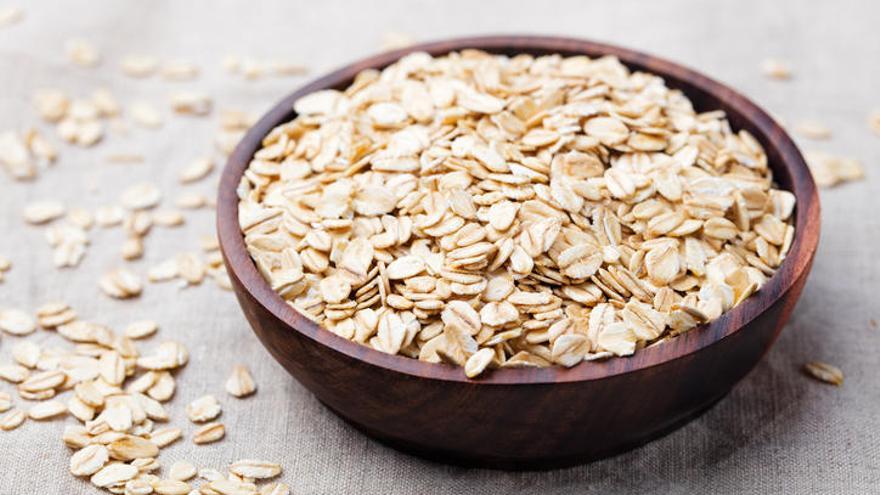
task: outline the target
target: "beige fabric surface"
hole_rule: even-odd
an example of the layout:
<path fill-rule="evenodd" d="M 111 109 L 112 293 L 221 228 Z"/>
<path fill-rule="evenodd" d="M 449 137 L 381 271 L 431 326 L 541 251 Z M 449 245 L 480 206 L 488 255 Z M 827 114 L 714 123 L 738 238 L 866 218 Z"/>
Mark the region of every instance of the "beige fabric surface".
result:
<path fill-rule="evenodd" d="M 217 469 L 243 456 L 279 461 L 295 494 L 698 493 L 880 493 L 880 388 L 878 376 L 880 330 L 871 326 L 880 281 L 878 193 L 880 189 L 880 138 L 867 130 L 866 117 L 870 109 L 880 109 L 880 3 L 869 1 L 647 1 L 643 2 L 427 1 L 364 2 L 318 1 L 61 1 L 1 0 L 0 5 L 18 4 L 26 10 L 24 20 L 0 31 L 0 131 L 36 125 L 60 143 L 55 131 L 39 121 L 28 101 L 35 87 L 55 87 L 83 96 L 104 85 L 126 103 L 140 99 L 160 105 L 167 119 L 162 130 L 132 129 L 128 136 L 111 135 L 90 151 L 62 145 L 61 160 L 32 184 L 14 183 L 0 174 L 0 253 L 12 259 L 14 267 L 0 287 L 0 305 L 32 310 L 47 300 L 62 299 L 73 305 L 82 317 L 118 328 L 135 319 L 154 318 L 162 325 L 159 334 L 140 348 L 147 349 L 167 337 L 188 345 L 193 359 L 179 375 L 177 394 L 171 406 L 173 423 L 192 433 L 182 407 L 207 391 L 221 397 L 228 434 L 223 442 L 199 448 L 184 440 L 160 454 L 165 467 L 180 458 Z M 228 53 L 306 63 L 314 75 L 379 50 L 384 31 L 406 32 L 421 40 L 480 33 L 533 33 L 570 35 L 621 44 L 676 60 L 734 86 L 788 122 L 814 117 L 834 129 L 834 138 L 826 142 L 799 141 L 802 146 L 858 157 L 866 164 L 868 180 L 822 191 L 822 240 L 809 283 L 788 327 L 767 357 L 727 398 L 691 424 L 638 450 L 590 465 L 541 473 L 513 473 L 466 469 L 427 462 L 390 450 L 364 437 L 330 413 L 276 364 L 251 333 L 232 295 L 209 283 L 182 291 L 172 284 L 148 286 L 138 301 L 112 301 L 98 291 L 97 278 L 105 270 L 120 265 L 121 230 L 93 230 L 92 244 L 80 268 L 54 270 L 43 230 L 23 224 L 21 206 L 32 199 L 58 198 L 71 206 L 94 206 L 115 202 L 122 187 L 147 178 L 162 186 L 167 206 L 184 189 L 212 193 L 217 176 L 185 188 L 176 182 L 176 169 L 198 156 L 211 153 L 217 118 L 171 117 L 166 100 L 177 89 L 200 89 L 212 94 L 218 107 L 263 111 L 307 79 L 271 78 L 251 83 L 224 73 L 220 60 Z M 0 432 L 0 495 L 98 493 L 96 489 L 67 473 L 69 453 L 59 438 L 66 420 L 27 424 L 12 432 Z M 138 272 L 178 252 L 198 250 L 199 235 L 213 232 L 211 211 L 187 212 L 187 225 L 179 230 L 157 228 L 147 239 L 145 259 L 129 264 Z M 203 69 L 197 81 L 181 83 L 125 78 L 117 66 L 128 52 L 194 61 Z M 224 394 L 223 383 L 232 362 L 248 363 L 259 385 L 258 394 L 241 402 Z M 70 37 L 88 38 L 102 50 L 103 62 L 96 70 L 73 67 L 64 58 L 63 43 Z M 846 372 L 846 383 L 839 389 L 804 378 L 799 366 L 814 358 L 837 364 Z M 770 55 L 790 61 L 796 74 L 790 82 L 771 82 L 760 75 L 760 61 Z M 142 153 L 147 160 L 140 164 L 108 164 L 103 157 L 114 152 Z M 0 336 L 0 362 L 8 362 L 16 336 Z M 62 343 L 54 334 L 41 330 L 29 339 L 49 345 Z M 12 385 L 0 382 L 0 390 L 14 392 Z"/>

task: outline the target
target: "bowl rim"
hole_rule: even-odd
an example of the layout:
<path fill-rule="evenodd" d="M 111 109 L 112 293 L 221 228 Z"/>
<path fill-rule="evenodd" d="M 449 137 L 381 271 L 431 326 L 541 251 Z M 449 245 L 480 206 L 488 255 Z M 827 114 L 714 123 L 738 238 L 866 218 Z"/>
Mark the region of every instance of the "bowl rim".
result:
<path fill-rule="evenodd" d="M 549 36 L 493 35 L 450 39 L 423 43 L 361 59 L 314 80 L 296 90 L 272 107 L 246 134 L 229 157 L 222 173 L 217 202 L 217 227 L 219 241 L 229 276 L 262 307 L 299 334 L 333 350 L 372 366 L 422 379 L 491 385 L 518 385 L 580 382 L 609 378 L 669 363 L 716 344 L 746 327 L 748 323 L 781 299 L 809 267 L 818 243 L 819 229 L 819 205 L 816 187 L 805 161 L 792 140 L 775 120 L 744 96 L 728 87 L 693 70 L 657 57 L 618 46 L 579 39 Z M 725 109 L 738 111 L 751 127 L 751 132 L 771 155 L 771 148 L 781 158 L 777 164 L 770 164 L 775 174 L 784 169 L 790 177 L 790 188 L 797 200 L 795 215 L 796 234 L 787 257 L 761 290 L 715 320 L 655 346 L 646 347 L 627 357 L 612 357 L 605 360 L 581 363 L 571 368 L 564 367 L 495 369 L 475 379 L 466 378 L 461 367 L 425 362 L 399 355 L 390 355 L 338 336 L 305 317 L 285 302 L 262 277 L 248 253 L 239 227 L 236 189 L 247 166 L 262 140 L 274 127 L 294 117 L 293 102 L 301 96 L 320 89 L 345 87 L 361 70 L 385 67 L 408 53 L 422 51 L 437 55 L 469 48 L 495 53 L 516 53 L 582 55 L 593 57 L 612 55 L 632 69 L 647 71 L 662 76 L 670 87 L 686 86 L 685 95 L 698 91 L 717 99 Z"/>

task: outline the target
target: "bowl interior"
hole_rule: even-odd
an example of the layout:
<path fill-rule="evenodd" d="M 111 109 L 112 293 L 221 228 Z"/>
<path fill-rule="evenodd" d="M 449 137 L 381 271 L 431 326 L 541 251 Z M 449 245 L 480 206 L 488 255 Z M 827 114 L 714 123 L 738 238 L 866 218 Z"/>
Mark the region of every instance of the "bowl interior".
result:
<path fill-rule="evenodd" d="M 700 350 L 736 332 L 780 298 L 808 267 L 818 240 L 819 218 L 818 199 L 814 182 L 801 155 L 788 135 L 770 116 L 737 92 L 692 70 L 652 56 L 619 47 L 575 39 L 528 36 L 489 36 L 427 43 L 385 53 L 353 63 L 306 85 L 277 104 L 247 133 L 230 157 L 221 179 L 217 215 L 219 238 L 229 273 L 255 299 L 292 329 L 335 350 L 373 365 L 424 378 L 468 382 L 460 368 L 442 364 L 425 363 L 408 357 L 389 355 L 337 336 L 304 317 L 283 301 L 260 275 L 246 250 L 239 227 L 236 188 L 254 153 L 259 149 L 262 138 L 275 127 L 294 118 L 293 102 L 304 95 L 320 89 L 345 89 L 357 73 L 365 69 L 382 69 L 409 52 L 423 51 L 436 55 L 469 48 L 510 55 L 525 53 L 540 55 L 557 53 L 563 55 L 616 56 L 631 69 L 654 73 L 664 78 L 668 86 L 684 91 L 698 111 L 724 110 L 733 129 L 747 129 L 764 147 L 776 182 L 783 188 L 793 192 L 797 200 L 795 215 L 796 235 L 788 256 L 761 290 L 715 320 L 660 344 L 636 352 L 633 356 L 580 364 L 572 368 L 497 369 L 479 378 L 480 384 L 517 384 L 567 382 L 604 378 L 662 364 Z"/>

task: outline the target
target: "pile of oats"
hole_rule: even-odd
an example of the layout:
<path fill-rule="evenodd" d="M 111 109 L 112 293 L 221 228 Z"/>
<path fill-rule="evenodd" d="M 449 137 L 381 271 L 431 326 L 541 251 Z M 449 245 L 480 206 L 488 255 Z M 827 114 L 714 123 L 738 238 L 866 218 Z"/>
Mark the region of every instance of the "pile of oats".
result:
<path fill-rule="evenodd" d="M 471 378 L 492 367 L 573 366 L 585 360 L 626 355 L 715 319 L 759 289 L 784 259 L 792 243 L 794 194 L 775 188 L 762 146 L 746 131 L 733 132 L 722 111 L 696 112 L 684 94 L 668 88 L 659 76 L 627 70 L 615 57 L 497 56 L 471 50 L 437 58 L 413 52 L 382 71 L 364 70 L 345 91 L 321 90 L 295 102 L 297 118 L 272 130 L 253 159 L 238 186 L 240 223 L 248 249 L 263 276 L 287 303 L 334 333 L 386 353 L 460 365 Z"/>

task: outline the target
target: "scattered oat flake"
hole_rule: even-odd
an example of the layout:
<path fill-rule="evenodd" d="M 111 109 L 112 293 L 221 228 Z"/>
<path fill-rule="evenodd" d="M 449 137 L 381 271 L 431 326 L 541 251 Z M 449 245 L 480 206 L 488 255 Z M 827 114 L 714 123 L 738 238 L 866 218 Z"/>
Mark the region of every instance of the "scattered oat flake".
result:
<path fill-rule="evenodd" d="M 214 165 L 213 160 L 208 157 L 201 157 L 194 160 L 180 170 L 178 177 L 180 182 L 185 184 L 195 182 L 205 177 L 212 172 Z"/>
<path fill-rule="evenodd" d="M 823 382 L 838 386 L 842 384 L 844 380 L 843 372 L 838 368 L 830 364 L 817 361 L 809 362 L 804 365 L 804 370 L 810 377 Z"/>
<path fill-rule="evenodd" d="M 211 443 L 221 440 L 225 435 L 225 428 L 223 424 L 215 422 L 206 424 L 196 430 L 193 436 L 193 442 L 198 445 Z"/>
<path fill-rule="evenodd" d="M 138 468 L 132 465 L 114 462 L 106 465 L 90 477 L 90 480 L 93 485 L 103 488 L 108 487 L 122 483 L 134 478 L 139 472 Z"/>
<path fill-rule="evenodd" d="M 763 61 L 761 67 L 764 75 L 771 79 L 782 80 L 789 80 L 792 76 L 792 71 L 790 65 L 786 62 L 778 59 L 768 58 Z"/>
<path fill-rule="evenodd" d="M 23 217 L 28 223 L 36 225 L 47 223 L 64 215 L 65 209 L 61 202 L 53 200 L 44 200 L 30 203 L 26 205 L 23 211 Z"/>
<path fill-rule="evenodd" d="M 162 448 L 174 442 L 182 437 L 182 429 L 171 427 L 166 427 L 157 429 L 150 433 L 149 438 L 153 443 Z"/>
<path fill-rule="evenodd" d="M 120 63 L 123 73 L 131 77 L 140 78 L 144 78 L 153 75 L 158 67 L 159 63 L 158 58 L 148 55 L 132 54 L 124 57 Z"/>
<path fill-rule="evenodd" d="M 32 98 L 33 103 L 37 111 L 44 120 L 54 123 L 59 121 L 66 116 L 70 105 L 70 98 L 63 91 L 56 89 L 40 89 L 35 92 Z"/>
<path fill-rule="evenodd" d="M 75 64 L 84 67 L 94 67 L 98 65 L 101 58 L 100 54 L 95 46 L 87 40 L 77 38 L 68 40 L 65 44 L 65 51 L 69 60 Z"/>
<path fill-rule="evenodd" d="M 109 163 L 118 164 L 141 163 L 144 161 L 144 156 L 140 154 L 132 153 L 115 153 L 106 155 L 105 160 Z"/>
<path fill-rule="evenodd" d="M 253 459 L 244 459 L 233 462 L 229 467 L 229 471 L 244 478 L 265 479 L 277 476 L 281 473 L 282 469 L 281 465 L 279 464 L 266 461 Z"/>
<path fill-rule="evenodd" d="M 186 411 L 187 415 L 191 421 L 198 423 L 210 421 L 219 416 L 222 410 L 220 404 L 214 396 L 210 395 L 205 395 L 195 400 L 186 406 Z"/>
<path fill-rule="evenodd" d="M 160 68 L 160 75 L 165 79 L 171 81 L 187 81 L 192 80 L 199 76 L 199 68 L 187 61 L 169 61 Z"/>
<path fill-rule="evenodd" d="M 880 136 L 880 110 L 875 110 L 869 115 L 868 120 L 868 126 L 876 135 Z"/>
<path fill-rule="evenodd" d="M 195 192 L 183 192 L 177 199 L 175 203 L 178 207 L 188 209 L 197 209 L 205 206 L 207 202 L 207 198 L 203 194 Z"/>
<path fill-rule="evenodd" d="M 796 132 L 804 137 L 815 140 L 824 140 L 832 138 L 832 131 L 827 127 L 817 121 L 811 120 L 807 120 L 796 123 L 794 128 Z"/>
<path fill-rule="evenodd" d="M 76 476 L 89 476 L 99 471 L 109 460 L 109 454 L 105 445 L 95 444 L 90 444 L 76 451 L 71 457 L 69 463 L 69 469 L 71 473 Z"/>
<path fill-rule="evenodd" d="M 184 216 L 180 211 L 171 209 L 161 209 L 156 211 L 152 214 L 153 224 L 164 227 L 176 227 L 184 224 L 185 220 Z"/>
<path fill-rule="evenodd" d="M 0 28 L 10 26 L 22 20 L 24 16 L 24 13 L 22 9 L 16 6 L 4 6 L 0 8 Z"/>
<path fill-rule="evenodd" d="M 230 73 L 236 73 L 240 70 L 241 66 L 241 58 L 237 55 L 230 54 L 223 57 L 221 64 L 224 70 Z"/>
<path fill-rule="evenodd" d="M 816 151 L 807 151 L 804 155 L 807 163 L 817 184 L 822 187 L 831 187 L 840 183 L 857 180 L 864 178 L 864 170 L 860 161 L 854 158 L 842 157 L 836 156 L 828 153 Z"/>
<path fill-rule="evenodd" d="M 118 206 L 99 206 L 95 212 L 95 220 L 98 226 L 105 228 L 112 227 L 121 224 L 125 216 L 125 210 Z"/>
<path fill-rule="evenodd" d="M 234 365 L 232 371 L 225 384 L 226 391 L 231 395 L 240 398 L 248 396 L 256 391 L 256 385 L 248 369 L 243 365 Z"/>
<path fill-rule="evenodd" d="M 252 495 L 256 492 L 252 489 L 252 485 L 239 480 L 236 478 L 231 477 L 227 479 L 219 479 L 212 481 L 208 484 L 208 489 L 215 493 L 218 493 L 222 495 Z"/>
<path fill-rule="evenodd" d="M 42 402 L 31 407 L 28 414 L 31 419 L 38 420 L 43 420 L 59 416 L 67 412 L 67 408 L 64 403 L 56 400 L 51 400 Z"/>
<path fill-rule="evenodd" d="M 301 76 L 308 73 L 308 69 L 305 65 L 282 61 L 280 60 L 271 60 L 268 64 L 271 70 L 275 75 L 282 76 Z"/>
<path fill-rule="evenodd" d="M 107 118 L 115 117 L 119 115 L 121 108 L 114 95 L 106 88 L 98 88 L 92 95 L 91 101 L 99 114 L 100 117 Z"/>
<path fill-rule="evenodd" d="M 180 481 L 186 481 L 191 479 L 197 475 L 197 469 L 193 464 L 187 461 L 178 461 L 171 465 L 169 472 L 169 478 Z"/>
<path fill-rule="evenodd" d="M 11 352 L 14 360 L 25 367 L 32 368 L 36 367 L 41 357 L 41 351 L 39 346 L 32 342 L 26 340 L 17 343 L 13 346 Z"/>
<path fill-rule="evenodd" d="M 413 36 L 406 33 L 389 31 L 382 34 L 381 47 L 382 50 L 394 50 L 408 47 L 414 44 L 415 40 Z"/>
<path fill-rule="evenodd" d="M 284 483 L 278 482 L 280 483 L 271 483 L 263 486 L 260 490 L 260 495 L 290 495 L 290 489 L 288 485 Z"/>
<path fill-rule="evenodd" d="M 27 335 L 35 331 L 36 325 L 32 317 L 23 311 L 11 308 L 0 309 L 0 330 L 13 335 Z"/>
<path fill-rule="evenodd" d="M 17 409 L 13 409 L 0 416 L 0 430 L 9 431 L 14 429 L 21 425 L 25 420 L 27 416 L 23 411 Z"/>
<path fill-rule="evenodd" d="M 160 112 L 152 105 L 146 102 L 138 101 L 131 104 L 130 111 L 132 119 L 138 124 L 146 128 L 155 129 L 161 127 L 163 122 Z"/>
<path fill-rule="evenodd" d="M 171 96 L 171 107 L 174 112 L 179 114 L 186 115 L 204 116 L 210 113 L 213 104 L 211 98 L 204 93 L 191 92 L 182 92 L 176 93 Z"/>
<path fill-rule="evenodd" d="M 20 383 L 26 380 L 30 376 L 30 371 L 25 367 L 15 364 L 7 364 L 3 365 L 0 365 L 0 378 L 11 383 Z"/>
<path fill-rule="evenodd" d="M 13 179 L 23 181 L 34 179 L 37 175 L 37 168 L 34 158 L 25 141 L 19 133 L 14 131 L 0 132 L 0 164 Z"/>
<path fill-rule="evenodd" d="M 148 280 L 151 282 L 161 282 L 171 280 L 178 276 L 178 267 L 176 259 L 170 259 L 155 265 L 148 270 Z"/>
<path fill-rule="evenodd" d="M 124 268 L 119 268 L 108 272 L 99 279 L 99 285 L 102 291 L 109 296 L 118 299 L 126 299 L 139 296 L 143 287 L 139 277 L 132 272 Z"/>
<path fill-rule="evenodd" d="M 160 202 L 162 197 L 161 191 L 154 184 L 147 182 L 141 182 L 124 189 L 120 197 L 120 201 L 122 205 L 131 210 L 139 210 L 152 208 Z"/>
<path fill-rule="evenodd" d="M 154 335 L 160 326 L 153 320 L 140 320 L 130 323 L 124 330 L 124 335 L 129 338 L 134 339 L 141 339 Z"/>

